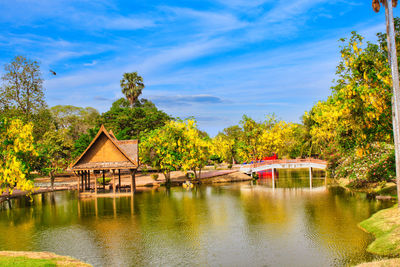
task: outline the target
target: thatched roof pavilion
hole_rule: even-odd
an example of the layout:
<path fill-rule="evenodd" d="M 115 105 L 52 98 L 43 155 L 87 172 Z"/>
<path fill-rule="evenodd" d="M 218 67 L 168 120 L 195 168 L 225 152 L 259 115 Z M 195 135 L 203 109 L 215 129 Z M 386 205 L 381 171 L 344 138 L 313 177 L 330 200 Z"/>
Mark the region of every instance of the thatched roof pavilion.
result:
<path fill-rule="evenodd" d="M 139 165 L 138 154 L 138 140 L 118 140 L 111 131 L 109 133 L 102 124 L 98 133 L 86 149 L 74 163 L 70 165 L 70 169 L 78 176 L 78 192 L 85 192 L 89 191 L 91 194 L 90 173 L 94 174 L 95 178 L 94 192 L 97 194 L 97 178 L 96 174 L 103 172 L 103 188 L 105 191 L 105 183 L 104 179 L 105 175 L 105 171 L 109 171 L 113 173 L 113 187 L 114 195 L 116 191 L 115 174 L 118 170 L 119 186 L 121 190 L 121 182 L 120 169 L 130 170 L 132 176 L 131 187 L 131 193 L 135 192 L 135 173 Z"/>

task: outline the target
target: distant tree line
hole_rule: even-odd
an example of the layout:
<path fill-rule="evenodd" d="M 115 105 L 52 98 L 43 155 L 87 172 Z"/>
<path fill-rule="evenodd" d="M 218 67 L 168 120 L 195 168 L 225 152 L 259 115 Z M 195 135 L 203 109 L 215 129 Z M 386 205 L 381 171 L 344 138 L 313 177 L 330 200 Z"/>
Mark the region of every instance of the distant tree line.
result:
<path fill-rule="evenodd" d="M 160 110 L 150 101 L 140 97 L 145 85 L 142 77 L 136 72 L 123 74 L 120 83 L 125 98 L 117 99 L 106 112 L 101 114 L 95 109 L 90 107 L 60 106 L 48 107 L 44 99 L 43 79 L 38 62 L 18 56 L 5 66 L 0 89 L 0 193 L 15 188 L 29 189 L 32 170 L 50 176 L 53 182 L 56 173 L 63 170 L 86 149 L 102 124 L 115 133 L 118 139 L 140 139 L 140 158 L 142 163 L 157 169 L 169 180 L 171 170 L 193 171 L 195 178 L 199 178 L 203 167 L 207 164 L 221 162 L 230 164 L 254 161 L 277 153 L 280 158 L 296 158 L 315 157 L 328 160 L 330 173 L 335 177 L 350 177 L 356 185 L 372 182 L 389 181 L 395 177 L 391 104 L 392 98 L 390 69 L 388 65 L 386 35 L 378 32 L 378 43 L 363 43 L 363 37 L 353 31 L 349 39 L 341 39 L 341 58 L 336 71 L 337 78 L 331 88 L 332 94 L 325 100 L 321 100 L 302 116 L 302 124 L 291 123 L 278 119 L 273 113 L 260 122 L 244 115 L 239 124 L 226 128 L 213 138 L 198 129 L 195 120 L 177 120 Z M 396 17 L 395 22 L 397 48 L 400 53 L 400 21 Z"/>

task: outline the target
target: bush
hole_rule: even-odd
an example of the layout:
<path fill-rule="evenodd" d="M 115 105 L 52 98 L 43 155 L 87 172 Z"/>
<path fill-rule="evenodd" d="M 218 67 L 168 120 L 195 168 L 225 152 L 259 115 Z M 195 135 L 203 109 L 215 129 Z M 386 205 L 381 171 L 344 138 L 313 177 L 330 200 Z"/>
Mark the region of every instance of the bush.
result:
<path fill-rule="evenodd" d="M 211 155 L 210 158 L 210 160 L 217 163 L 221 163 L 222 161 L 221 157 L 217 155 Z"/>
<path fill-rule="evenodd" d="M 97 180 L 98 184 L 102 185 L 106 185 L 110 183 L 111 179 L 110 177 L 105 177 L 105 184 L 103 184 L 103 179 L 104 178 L 101 177 L 97 178 Z"/>
<path fill-rule="evenodd" d="M 338 160 L 338 164 L 335 170 L 334 177 L 337 178 L 348 178 L 352 180 L 352 184 L 356 187 L 360 186 L 365 183 L 361 181 L 372 182 L 390 181 L 395 179 L 395 154 L 393 145 L 385 143 L 373 143 L 365 152 L 361 151 L 361 149 L 355 149 L 350 153 L 342 157 Z"/>
<path fill-rule="evenodd" d="M 228 164 L 228 168 L 231 169 L 232 169 L 232 164 Z"/>
<path fill-rule="evenodd" d="M 194 179 L 194 173 L 189 172 L 187 173 L 186 174 L 187 179 Z"/>
<path fill-rule="evenodd" d="M 158 179 L 159 175 L 157 174 L 151 174 L 151 178 L 155 181 Z"/>

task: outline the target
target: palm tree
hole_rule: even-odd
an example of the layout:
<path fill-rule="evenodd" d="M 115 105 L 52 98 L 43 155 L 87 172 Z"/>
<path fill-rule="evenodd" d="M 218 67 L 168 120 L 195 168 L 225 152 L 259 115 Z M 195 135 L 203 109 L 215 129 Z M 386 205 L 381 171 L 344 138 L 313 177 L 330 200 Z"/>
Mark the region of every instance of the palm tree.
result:
<path fill-rule="evenodd" d="M 134 72 L 130 73 L 124 73 L 120 83 L 122 90 L 122 92 L 126 97 L 129 101 L 132 108 L 136 102 L 136 101 L 141 94 L 144 87 L 143 78 L 136 73 L 138 72 Z"/>
<path fill-rule="evenodd" d="M 400 112 L 400 90 L 399 77 L 397 57 L 397 53 L 395 39 L 395 32 L 393 18 L 393 8 L 397 6 L 397 0 L 372 0 L 372 7 L 375 12 L 379 12 L 380 8 L 380 2 L 385 8 L 386 25 L 387 33 L 388 59 L 391 68 L 392 80 L 392 90 L 393 94 L 392 99 L 392 109 L 394 112 L 392 115 L 393 132 L 395 147 L 396 177 L 397 190 L 398 202 L 398 207 L 400 210 L 400 132 L 400 118 L 399 120 Z"/>

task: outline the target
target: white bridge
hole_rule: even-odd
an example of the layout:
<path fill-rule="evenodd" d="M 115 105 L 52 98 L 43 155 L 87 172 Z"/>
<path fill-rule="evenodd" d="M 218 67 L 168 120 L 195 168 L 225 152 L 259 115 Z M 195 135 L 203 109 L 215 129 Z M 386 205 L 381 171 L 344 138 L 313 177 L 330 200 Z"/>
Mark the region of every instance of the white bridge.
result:
<path fill-rule="evenodd" d="M 240 167 L 240 171 L 248 174 L 252 174 L 258 172 L 270 169 L 274 172 L 274 169 L 291 169 L 310 168 L 310 172 L 312 168 L 321 169 L 326 169 L 327 165 L 326 161 L 315 159 L 309 158 L 307 159 L 273 160 L 265 160 L 267 161 L 251 164 L 243 165 Z"/>

